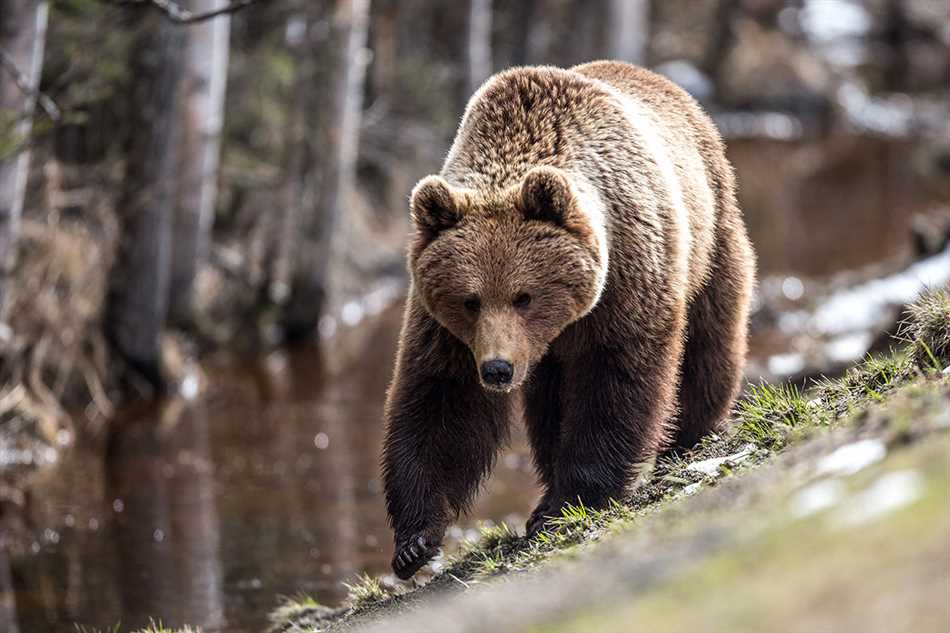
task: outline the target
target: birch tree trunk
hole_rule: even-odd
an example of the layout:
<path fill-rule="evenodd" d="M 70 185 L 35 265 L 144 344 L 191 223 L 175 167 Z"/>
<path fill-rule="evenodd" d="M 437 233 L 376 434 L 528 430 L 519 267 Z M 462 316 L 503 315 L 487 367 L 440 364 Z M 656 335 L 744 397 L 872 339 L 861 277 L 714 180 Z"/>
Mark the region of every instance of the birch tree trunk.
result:
<path fill-rule="evenodd" d="M 2 319 L 7 284 L 15 263 L 16 246 L 27 180 L 30 154 L 28 144 L 42 67 L 49 4 L 44 0 L 0 0 L 0 319 Z"/>
<path fill-rule="evenodd" d="M 214 214 L 229 53 L 230 15 L 225 15 L 184 27 L 185 57 L 182 68 L 181 107 L 181 138 L 178 159 L 177 192 L 172 245 L 170 304 L 170 321 L 187 326 L 193 318 L 192 286 L 196 273 L 207 259 Z M 194 13 L 202 13 L 228 5 L 228 0 L 192 0 L 186 7 Z"/>
<path fill-rule="evenodd" d="M 178 142 L 177 107 L 181 81 L 181 67 L 184 60 L 184 30 L 153 11 L 141 11 L 140 30 L 132 62 L 132 75 L 136 80 L 131 92 L 129 136 L 126 142 L 126 172 L 119 206 L 122 234 L 119 258 L 113 272 L 114 285 L 109 307 L 108 333 L 118 351 L 153 385 L 161 386 L 160 337 L 167 318 L 169 299 L 172 219 L 175 205 L 175 180 L 177 176 Z"/>
<path fill-rule="evenodd" d="M 610 0 L 608 18 L 609 56 L 614 59 L 631 63 L 642 65 L 646 63 L 646 54 L 649 41 L 650 19 L 650 0 Z"/>
<path fill-rule="evenodd" d="M 492 73 L 492 47 L 491 42 L 492 20 L 492 0 L 470 0 L 469 11 L 467 49 L 467 68 L 468 90 L 469 95 L 475 92 Z"/>
<path fill-rule="evenodd" d="M 353 194 L 366 63 L 365 48 L 368 28 L 369 0 L 334 0 L 328 16 L 326 3 L 308 3 L 306 11 L 306 45 L 299 48 L 312 59 L 319 59 L 320 63 L 298 58 L 299 81 L 304 83 L 301 89 L 307 92 L 299 101 L 307 106 L 303 115 L 307 160 L 301 161 L 305 172 L 296 189 L 303 212 L 298 222 L 305 239 L 296 241 L 290 296 L 283 315 L 284 332 L 288 339 L 297 340 L 308 337 L 315 331 L 330 294 L 333 271 L 342 253 L 339 233 L 346 203 Z M 315 187 L 315 204 L 308 204 L 308 188 Z"/>

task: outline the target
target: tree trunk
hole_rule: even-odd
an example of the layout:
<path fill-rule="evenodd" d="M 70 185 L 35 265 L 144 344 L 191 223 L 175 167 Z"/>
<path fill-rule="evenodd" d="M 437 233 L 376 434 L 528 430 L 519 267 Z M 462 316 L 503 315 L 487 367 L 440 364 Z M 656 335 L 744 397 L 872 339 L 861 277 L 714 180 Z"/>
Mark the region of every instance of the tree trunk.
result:
<path fill-rule="evenodd" d="M 126 143 L 126 172 L 119 207 L 122 225 L 122 241 L 118 260 L 113 273 L 114 287 L 110 299 L 108 333 L 118 351 L 154 386 L 162 386 L 160 362 L 160 337 L 167 318 L 169 297 L 172 219 L 175 203 L 175 179 L 177 175 L 178 141 L 177 109 L 182 65 L 184 61 L 184 30 L 152 10 L 140 11 L 139 31 L 132 63 L 132 75 L 136 80 L 131 92 L 129 136 Z"/>
<path fill-rule="evenodd" d="M 469 94 L 473 94 L 492 73 L 492 47 L 491 43 L 492 21 L 492 0 L 470 0 L 468 25 L 467 64 L 467 70 L 468 90 Z"/>
<path fill-rule="evenodd" d="M 614 59 L 641 65 L 646 64 L 646 53 L 649 41 L 650 11 L 650 0 L 611 0 L 608 13 L 609 56 Z"/>
<path fill-rule="evenodd" d="M 511 60 L 513 66 L 529 65 L 534 57 L 532 48 L 535 23 L 537 13 L 536 8 L 537 0 L 523 0 L 515 4 L 514 13 L 514 24 L 513 33 L 514 41 Z"/>
<path fill-rule="evenodd" d="M 214 215 L 229 52 L 230 15 L 223 15 L 216 18 L 184 27 L 186 53 L 182 69 L 181 106 L 181 143 L 178 156 L 177 199 L 173 228 L 170 301 L 170 321 L 187 326 L 193 319 L 192 285 L 195 275 L 207 258 Z M 228 0 L 191 0 L 187 8 L 196 13 L 209 11 L 228 5 Z"/>
<path fill-rule="evenodd" d="M 0 319 L 2 319 L 7 282 L 15 264 L 15 254 L 29 165 L 29 139 L 42 66 L 49 3 L 44 0 L 0 0 L 0 107 Z"/>
<path fill-rule="evenodd" d="M 302 230 L 303 240 L 294 240 L 293 267 L 289 300 L 283 316 L 284 332 L 288 339 L 297 340 L 308 337 L 314 332 L 332 291 L 330 286 L 337 261 L 342 255 L 339 231 L 344 208 L 353 193 L 366 62 L 365 48 L 370 0 L 334 0 L 329 16 L 325 3 L 308 3 L 306 18 L 306 46 L 298 47 L 298 82 L 302 82 L 298 89 L 306 91 L 298 101 L 304 106 L 302 117 L 307 150 L 300 175 L 289 174 L 290 188 L 297 197 L 293 203 L 304 212 L 296 219 L 293 213 L 288 214 L 292 232 L 298 225 Z"/>

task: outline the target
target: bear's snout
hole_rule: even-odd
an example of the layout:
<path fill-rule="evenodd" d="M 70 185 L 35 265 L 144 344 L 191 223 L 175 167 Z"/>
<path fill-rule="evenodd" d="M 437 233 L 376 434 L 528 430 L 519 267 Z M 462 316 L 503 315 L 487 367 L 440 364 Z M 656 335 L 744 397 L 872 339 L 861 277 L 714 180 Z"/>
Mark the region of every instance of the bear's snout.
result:
<path fill-rule="evenodd" d="M 512 363 L 502 359 L 493 359 L 482 363 L 480 370 L 482 379 L 486 384 L 494 386 L 503 387 L 509 385 L 513 379 L 514 369 Z"/>

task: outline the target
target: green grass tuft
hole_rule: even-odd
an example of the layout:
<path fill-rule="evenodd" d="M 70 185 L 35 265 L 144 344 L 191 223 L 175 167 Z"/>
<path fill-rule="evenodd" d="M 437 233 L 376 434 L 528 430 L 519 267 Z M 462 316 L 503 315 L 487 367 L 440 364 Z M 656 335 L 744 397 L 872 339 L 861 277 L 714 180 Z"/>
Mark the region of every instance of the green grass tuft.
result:
<path fill-rule="evenodd" d="M 738 402 L 737 422 L 734 435 L 741 440 L 773 451 L 781 448 L 787 444 L 792 433 L 804 431 L 827 424 L 829 420 L 821 406 L 811 405 L 799 389 L 792 385 L 777 385 L 762 384 L 750 385 L 746 396 Z"/>
<path fill-rule="evenodd" d="M 360 574 L 352 584 L 348 583 L 343 583 L 349 592 L 347 603 L 354 609 L 358 609 L 370 606 L 376 605 L 390 598 L 392 594 L 383 586 L 379 578 L 369 576 L 368 574 Z"/>
<path fill-rule="evenodd" d="M 938 371 L 950 365 L 950 288 L 945 287 L 927 291 L 907 309 L 907 319 L 903 322 L 898 335 L 901 339 L 909 343 L 914 360 L 921 369 L 934 369 Z"/>

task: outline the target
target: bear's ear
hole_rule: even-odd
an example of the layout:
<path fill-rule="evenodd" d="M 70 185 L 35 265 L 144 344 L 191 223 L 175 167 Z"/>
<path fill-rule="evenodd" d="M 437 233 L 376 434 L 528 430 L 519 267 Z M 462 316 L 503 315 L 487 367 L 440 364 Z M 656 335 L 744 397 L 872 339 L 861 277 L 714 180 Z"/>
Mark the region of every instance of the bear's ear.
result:
<path fill-rule="evenodd" d="M 543 166 L 532 168 L 526 175 L 521 186 L 521 206 L 524 219 L 550 222 L 569 229 L 578 211 L 578 202 L 567 178 L 560 169 Z"/>
<path fill-rule="evenodd" d="M 438 176 L 427 176 L 417 183 L 412 192 L 410 199 L 410 211 L 412 220 L 424 242 L 429 243 L 442 232 L 458 224 L 461 219 L 461 210 L 455 193 L 450 185 L 442 178 Z"/>

